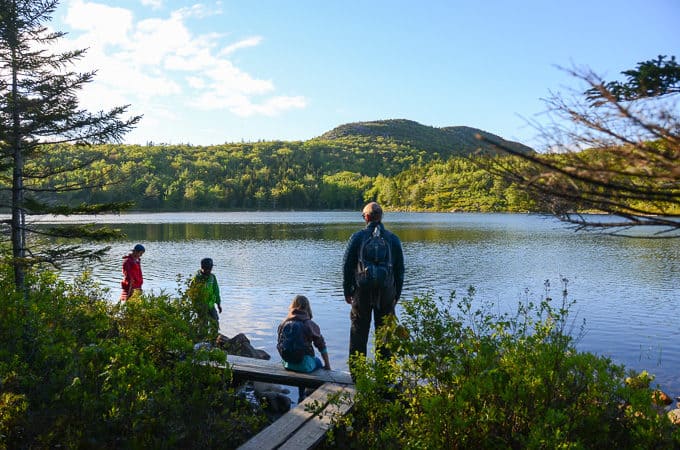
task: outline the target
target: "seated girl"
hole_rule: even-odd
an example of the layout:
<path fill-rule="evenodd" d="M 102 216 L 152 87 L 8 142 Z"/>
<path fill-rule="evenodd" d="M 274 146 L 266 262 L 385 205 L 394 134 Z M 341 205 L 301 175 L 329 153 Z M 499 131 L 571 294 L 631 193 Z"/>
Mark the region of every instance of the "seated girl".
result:
<path fill-rule="evenodd" d="M 282 358 L 284 368 L 288 370 L 309 373 L 322 367 L 326 370 L 331 370 L 326 344 L 319 327 L 312 319 L 312 312 L 309 300 L 304 295 L 297 295 L 290 304 L 288 315 L 278 327 L 278 339 L 277 348 Z M 323 359 L 323 363 L 315 354 L 313 344 L 317 348 Z M 300 401 L 303 397 L 303 389 L 300 388 Z"/>

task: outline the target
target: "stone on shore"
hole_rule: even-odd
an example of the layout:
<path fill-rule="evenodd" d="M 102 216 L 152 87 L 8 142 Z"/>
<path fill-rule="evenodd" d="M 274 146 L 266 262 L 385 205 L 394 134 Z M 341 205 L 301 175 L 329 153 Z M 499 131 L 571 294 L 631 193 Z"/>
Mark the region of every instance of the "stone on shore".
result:
<path fill-rule="evenodd" d="M 291 391 L 276 384 L 259 382 L 253 382 L 252 384 L 254 391 L 256 397 L 265 410 L 275 414 L 281 414 L 290 410 L 291 406 L 291 399 L 286 395 Z"/>
<path fill-rule="evenodd" d="M 216 339 L 215 345 L 229 354 L 267 360 L 271 359 L 271 356 L 264 350 L 254 348 L 247 337 L 242 332 L 231 338 L 219 333 Z"/>

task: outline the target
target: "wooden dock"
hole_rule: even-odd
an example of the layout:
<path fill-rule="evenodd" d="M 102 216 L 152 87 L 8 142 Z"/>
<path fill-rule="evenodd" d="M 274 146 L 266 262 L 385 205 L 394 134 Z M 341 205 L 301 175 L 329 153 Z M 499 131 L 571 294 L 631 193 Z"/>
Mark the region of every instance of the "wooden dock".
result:
<path fill-rule="evenodd" d="M 236 378 L 240 379 L 281 384 L 291 386 L 300 386 L 316 388 L 326 383 L 331 383 L 341 385 L 353 385 L 354 383 L 349 373 L 340 371 L 320 369 L 310 373 L 304 373 L 289 371 L 283 368 L 282 364 L 278 361 L 264 360 L 232 355 L 227 355 L 227 361 Z"/>
<path fill-rule="evenodd" d="M 352 386 L 325 383 L 319 387 L 299 404 L 241 446 L 238 450 L 260 450 L 287 449 L 294 450 L 315 448 L 324 439 L 326 433 L 332 425 L 332 420 L 345 414 L 350 410 L 353 403 L 354 390 Z M 337 403 L 328 401 L 335 397 L 341 400 Z"/>
<path fill-rule="evenodd" d="M 292 386 L 301 386 L 315 388 L 314 392 L 293 408 L 241 446 L 239 450 L 308 449 L 316 447 L 324 438 L 326 433 L 331 426 L 333 418 L 346 414 L 352 407 L 355 390 L 353 380 L 348 372 L 319 369 L 310 373 L 295 372 L 284 369 L 281 362 L 277 362 L 232 355 L 227 355 L 227 361 L 236 379 L 266 382 Z M 213 366 L 226 368 L 226 366 L 212 363 Z"/>

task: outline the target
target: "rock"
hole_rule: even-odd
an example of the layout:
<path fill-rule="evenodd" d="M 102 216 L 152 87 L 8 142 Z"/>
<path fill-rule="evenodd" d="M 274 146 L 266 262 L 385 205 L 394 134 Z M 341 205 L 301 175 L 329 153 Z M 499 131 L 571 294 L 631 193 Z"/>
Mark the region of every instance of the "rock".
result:
<path fill-rule="evenodd" d="M 670 411 L 667 414 L 671 422 L 676 425 L 680 425 L 680 409 L 674 409 Z"/>
<path fill-rule="evenodd" d="M 287 395 L 290 391 L 276 384 L 259 382 L 253 382 L 242 388 L 242 392 L 246 392 L 252 388 L 252 396 L 250 400 L 257 403 L 267 415 L 272 422 L 290 410 L 291 406 L 291 400 Z M 241 333 L 231 338 L 222 334 L 218 334 L 214 345 L 228 354 L 249 357 L 258 359 L 269 360 L 271 357 L 266 351 L 254 348 L 245 334 Z"/>
<path fill-rule="evenodd" d="M 289 389 L 277 384 L 261 382 L 257 381 L 253 381 L 251 384 L 255 392 L 260 392 L 269 391 L 287 394 L 291 393 Z"/>
<path fill-rule="evenodd" d="M 673 403 L 673 399 L 668 395 L 664 392 L 656 388 L 652 393 L 652 400 L 655 405 L 660 406 L 667 406 Z"/>
<path fill-rule="evenodd" d="M 276 414 L 281 414 L 285 413 L 289 411 L 291 406 L 291 399 L 287 396 L 283 394 L 267 391 L 261 394 L 258 399 L 263 409 L 269 412 Z"/>
<path fill-rule="evenodd" d="M 286 395 L 291 391 L 276 384 L 258 382 L 252 382 L 255 396 L 263 409 L 271 413 L 278 414 L 282 414 L 288 412 L 291 407 L 291 399 Z"/>
<path fill-rule="evenodd" d="M 254 348 L 250 343 L 249 339 L 242 332 L 231 338 L 219 333 L 216 339 L 215 344 L 217 347 L 222 349 L 229 354 L 254 358 L 258 359 L 269 360 L 271 357 L 266 351 Z"/>

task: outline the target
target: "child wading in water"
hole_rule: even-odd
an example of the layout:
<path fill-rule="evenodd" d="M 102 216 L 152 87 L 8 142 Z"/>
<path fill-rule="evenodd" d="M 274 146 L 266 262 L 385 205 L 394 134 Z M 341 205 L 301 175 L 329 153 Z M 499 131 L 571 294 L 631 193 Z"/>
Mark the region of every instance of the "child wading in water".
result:
<path fill-rule="evenodd" d="M 302 295 L 297 295 L 290 304 L 288 315 L 278 327 L 278 340 L 277 347 L 283 359 L 283 366 L 288 370 L 308 373 L 323 367 L 326 371 L 331 369 L 326 344 L 319 327 L 312 319 L 313 315 L 308 298 Z M 323 359 L 323 363 L 314 353 L 313 344 L 318 349 Z M 304 388 L 299 387 L 299 402 L 304 398 Z M 299 346 L 295 341 L 299 339 Z"/>

